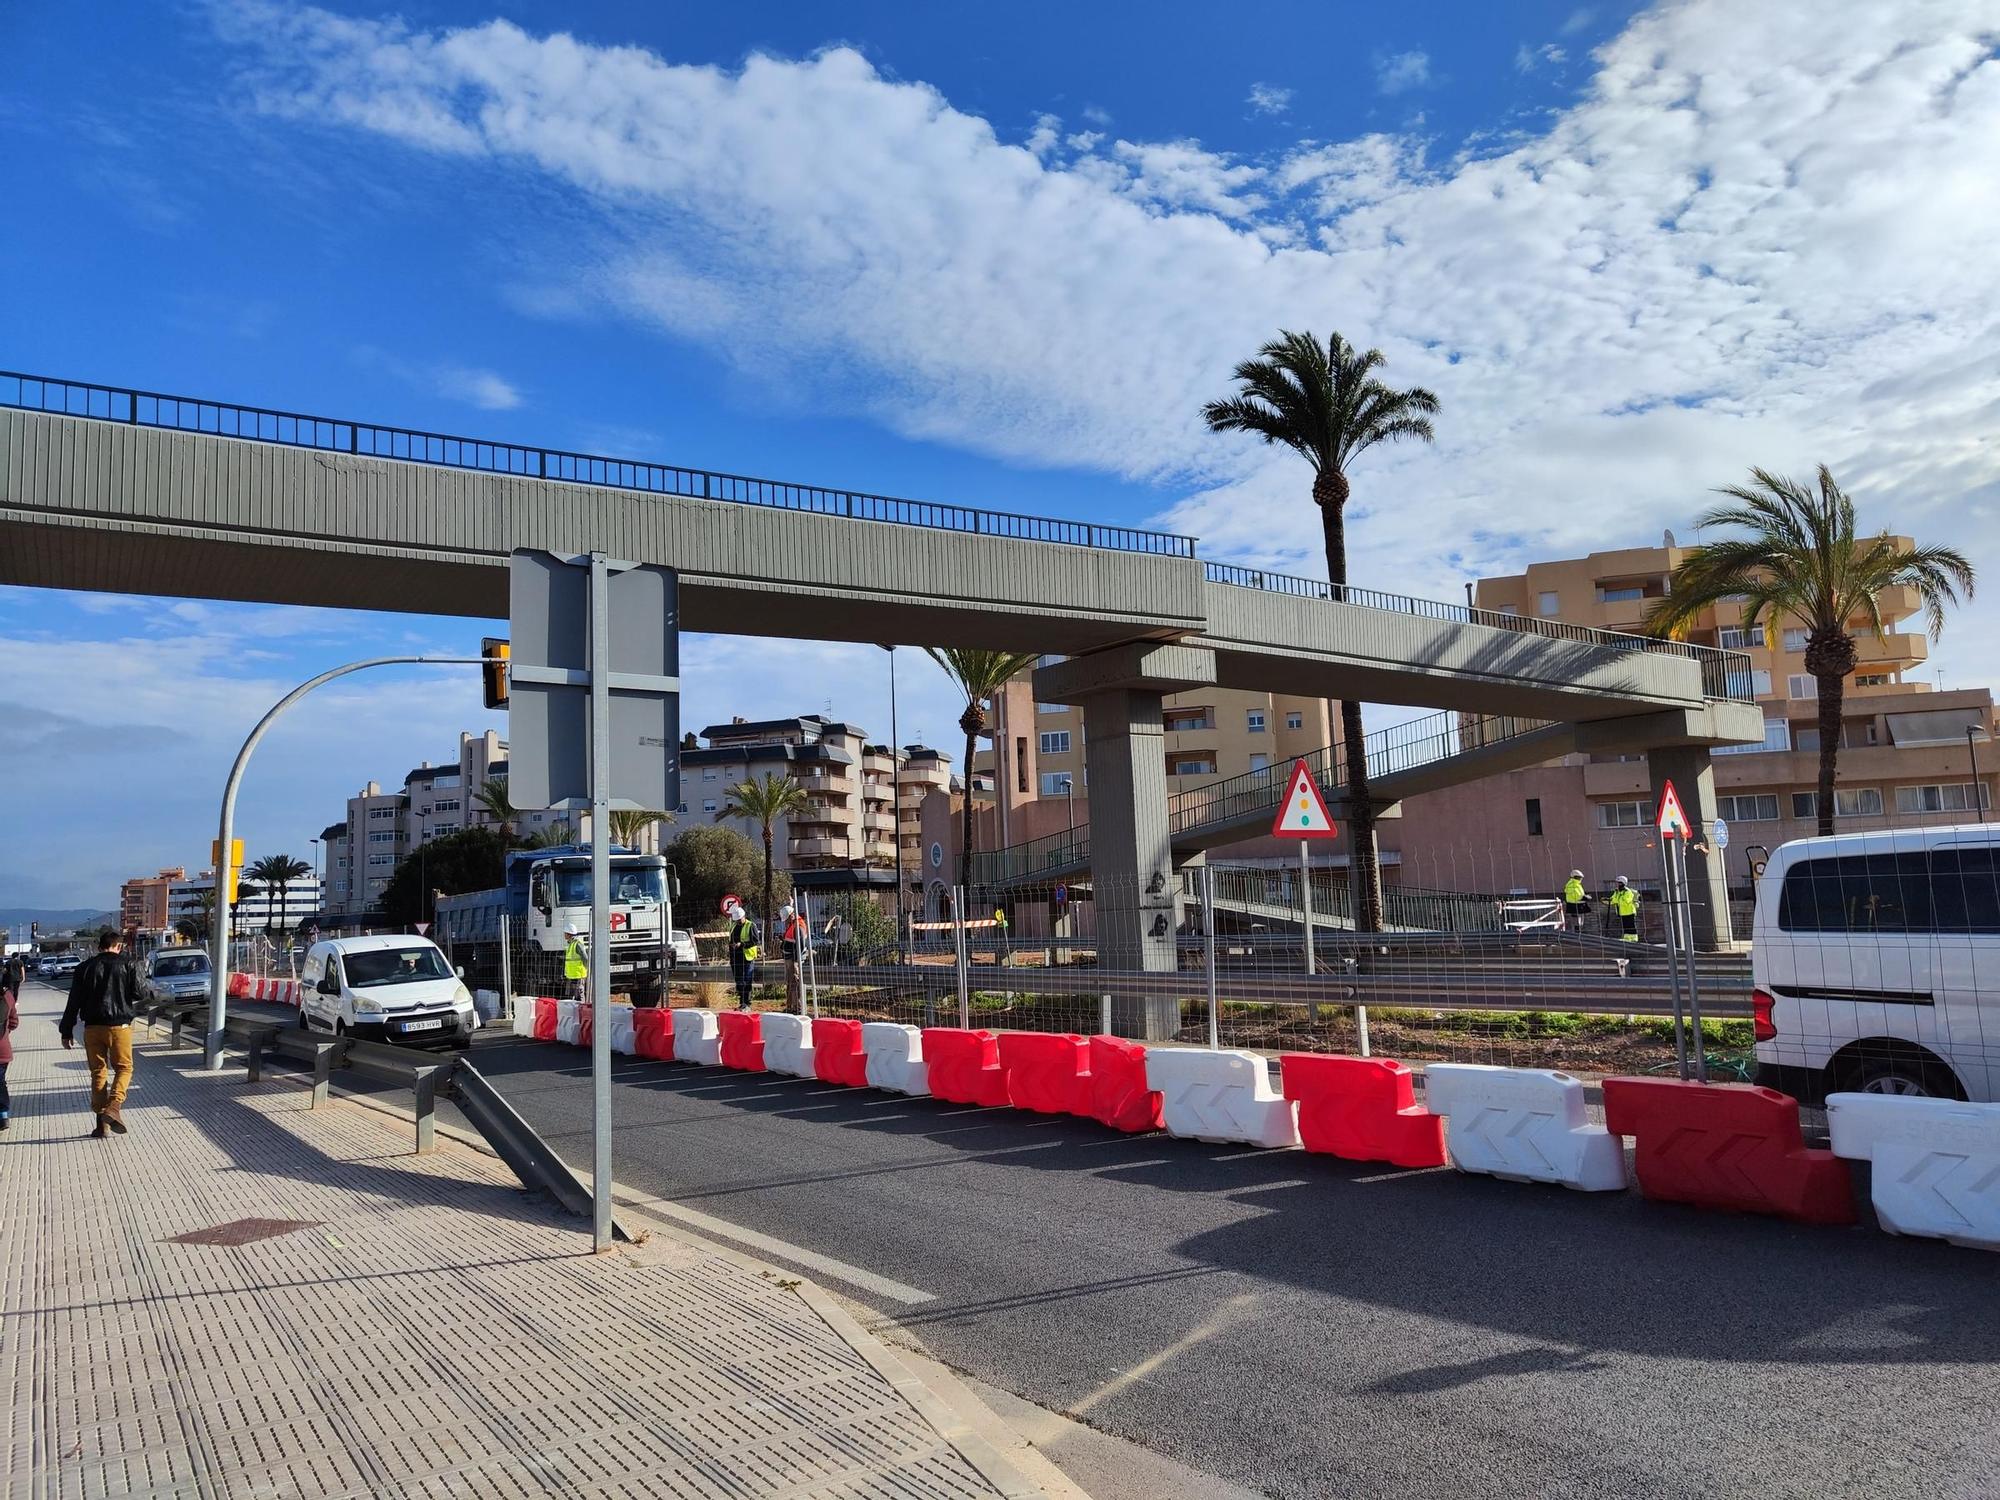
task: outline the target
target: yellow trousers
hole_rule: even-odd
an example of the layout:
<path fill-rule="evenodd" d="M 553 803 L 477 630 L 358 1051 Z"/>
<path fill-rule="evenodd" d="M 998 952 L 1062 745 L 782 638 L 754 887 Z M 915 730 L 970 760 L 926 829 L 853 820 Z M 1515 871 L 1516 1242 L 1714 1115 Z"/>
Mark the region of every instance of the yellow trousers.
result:
<path fill-rule="evenodd" d="M 128 1024 L 115 1026 L 85 1026 L 84 1031 L 84 1047 L 91 1080 L 91 1106 L 93 1113 L 122 1109 L 133 1073 L 132 1027 Z"/>

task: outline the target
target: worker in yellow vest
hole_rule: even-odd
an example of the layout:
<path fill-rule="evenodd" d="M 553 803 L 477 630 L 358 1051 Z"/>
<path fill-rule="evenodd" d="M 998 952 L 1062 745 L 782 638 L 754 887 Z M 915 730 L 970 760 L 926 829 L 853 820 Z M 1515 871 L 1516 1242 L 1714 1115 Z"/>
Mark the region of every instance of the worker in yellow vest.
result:
<path fill-rule="evenodd" d="M 572 923 L 565 927 L 565 942 L 563 969 L 568 998 L 577 1001 L 585 1000 L 588 974 L 587 950 L 579 927 Z"/>
<path fill-rule="evenodd" d="M 1628 877 L 1622 875 L 1617 878 L 1615 887 L 1607 898 L 1610 907 L 1620 920 L 1622 941 L 1632 943 L 1639 942 L 1638 914 L 1639 900 L 1638 892 L 1631 888 Z"/>
<path fill-rule="evenodd" d="M 1565 930 L 1581 932 L 1584 928 L 1583 918 L 1590 908 L 1590 902 L 1583 881 L 1583 872 L 1579 869 L 1573 869 L 1562 890 L 1561 897 Z"/>

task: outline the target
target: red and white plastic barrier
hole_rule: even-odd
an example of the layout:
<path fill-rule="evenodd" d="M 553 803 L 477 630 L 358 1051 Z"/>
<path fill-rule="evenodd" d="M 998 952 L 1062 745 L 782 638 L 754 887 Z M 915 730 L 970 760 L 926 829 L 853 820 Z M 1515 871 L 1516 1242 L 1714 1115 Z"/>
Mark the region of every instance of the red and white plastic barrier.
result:
<path fill-rule="evenodd" d="M 816 1077 L 823 1081 L 846 1086 L 867 1086 L 866 1054 L 863 1048 L 862 1023 L 857 1020 L 817 1018 L 812 1021 L 812 1043 Z"/>
<path fill-rule="evenodd" d="M 1461 1171 L 1523 1182 L 1554 1183 L 1581 1191 L 1621 1191 L 1627 1186 L 1622 1142 L 1600 1125 L 1590 1124 L 1583 1082 L 1556 1070 L 1519 1069 L 1475 1064 L 1432 1064 L 1425 1069 L 1427 1107 L 1447 1121 L 1446 1142 L 1453 1166 Z"/>
<path fill-rule="evenodd" d="M 673 1011 L 663 1008 L 647 1008 L 633 1011 L 634 1048 L 636 1056 L 662 1061 L 675 1061 Z"/>
<path fill-rule="evenodd" d="M 815 1078 L 811 1022 L 807 1017 L 788 1013 L 770 1013 L 762 1016 L 763 1066 L 769 1071 L 806 1079 Z"/>
<path fill-rule="evenodd" d="M 1006 1077 L 1009 1100 L 1015 1107 L 1041 1113 L 1089 1116 L 1091 1112 L 1090 1048 L 1086 1039 L 1080 1035 L 1008 1031 L 999 1036 L 999 1058 Z"/>
<path fill-rule="evenodd" d="M 586 1045 L 590 1039 L 586 1036 L 584 1028 L 588 1007 L 587 1002 L 565 999 L 556 1001 L 556 1040 L 563 1044 L 579 1046 Z"/>
<path fill-rule="evenodd" d="M 720 1066 L 720 1035 L 715 1013 L 704 1009 L 678 1009 L 671 1012 L 674 1037 L 674 1054 L 677 1060 L 712 1067 Z"/>
<path fill-rule="evenodd" d="M 1285 1054 L 1281 1061 L 1283 1095 L 1296 1103 L 1299 1140 L 1305 1150 L 1357 1161 L 1380 1162 L 1411 1169 L 1441 1167 L 1446 1162 L 1443 1119 L 1414 1103 L 1414 1078 L 1405 1064 L 1387 1059 L 1309 1054 Z"/>
<path fill-rule="evenodd" d="M 920 1029 L 914 1026 L 891 1023 L 870 1022 L 862 1025 L 861 1032 L 865 1063 L 865 1079 L 870 1086 L 907 1095 L 924 1095 L 929 1093 L 927 1068 L 923 1060 Z"/>
<path fill-rule="evenodd" d="M 607 1026 L 610 1051 L 625 1055 L 636 1055 L 635 1028 L 635 1010 L 631 1006 L 613 1004 L 607 1010 Z"/>
<path fill-rule="evenodd" d="M 297 1009 L 300 1004 L 300 985 L 298 979 L 254 976 L 231 970 L 225 990 L 230 999 L 251 1000 L 287 1005 Z"/>
<path fill-rule="evenodd" d="M 514 1036 L 524 1039 L 533 1039 L 535 1035 L 535 1023 L 536 1009 L 540 1002 L 534 997 L 513 997 L 511 1027 Z"/>
<path fill-rule="evenodd" d="M 739 1010 L 716 1013 L 715 1019 L 718 1032 L 718 1062 L 721 1067 L 743 1071 L 765 1071 L 764 1049 L 759 1012 Z"/>
<path fill-rule="evenodd" d="M 1171 1135 L 1217 1142 L 1250 1144 L 1269 1148 L 1294 1147 L 1300 1144 L 1293 1102 L 1272 1089 L 1266 1059 L 1251 1052 L 1169 1047 L 1147 1049 L 1146 1075 L 1149 1088 L 1161 1094 L 1165 1128 Z"/>
<path fill-rule="evenodd" d="M 997 1036 L 993 1031 L 952 1028 L 926 1028 L 921 1035 L 930 1091 L 936 1097 L 949 1102 L 984 1107 L 1005 1107 L 1010 1103 L 1007 1076 L 1000 1061 Z"/>
<path fill-rule="evenodd" d="M 1825 1101 L 1833 1153 L 1838 1157 L 1873 1162 L 1871 1198 L 1881 1227 L 1891 1234 L 1937 1238 L 1971 1248 L 2000 1251 L 2000 1103 L 1970 1103 L 1912 1096 L 1836 1093 Z"/>

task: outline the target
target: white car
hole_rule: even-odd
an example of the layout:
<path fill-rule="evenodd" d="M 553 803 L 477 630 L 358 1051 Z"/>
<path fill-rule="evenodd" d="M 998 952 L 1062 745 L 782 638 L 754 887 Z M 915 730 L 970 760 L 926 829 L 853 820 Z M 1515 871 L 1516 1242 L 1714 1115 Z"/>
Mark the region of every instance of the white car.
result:
<path fill-rule="evenodd" d="M 690 931 L 679 929 L 671 929 L 670 948 L 673 963 L 677 966 L 699 967 L 701 963 L 699 950 Z"/>
<path fill-rule="evenodd" d="M 1759 1082 L 1814 1103 L 1836 1090 L 1983 1100 L 2000 1099 L 2000 827 L 1974 826 L 1859 833 L 1793 841 L 1775 851 L 1758 883 L 1753 932 L 1753 1019 Z"/>
<path fill-rule="evenodd" d="M 467 1047 L 479 1023 L 471 993 L 437 946 L 421 936 L 384 935 L 325 940 L 310 948 L 301 973 L 300 1026 L 306 1029 L 402 1044 L 448 1044 Z"/>
<path fill-rule="evenodd" d="M 175 946 L 158 949 L 151 954 L 147 963 L 147 979 L 156 992 L 167 999 L 201 999 L 210 993 L 211 971 L 209 955 L 199 948 Z"/>

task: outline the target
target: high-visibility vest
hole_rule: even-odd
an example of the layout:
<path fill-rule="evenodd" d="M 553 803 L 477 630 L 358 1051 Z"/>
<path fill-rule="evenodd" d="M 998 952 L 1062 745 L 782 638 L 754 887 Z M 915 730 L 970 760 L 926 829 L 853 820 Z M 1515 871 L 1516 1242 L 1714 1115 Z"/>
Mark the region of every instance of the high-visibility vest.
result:
<path fill-rule="evenodd" d="M 1614 912 L 1623 918 L 1636 915 L 1639 903 L 1639 897 L 1637 892 L 1627 887 L 1620 887 L 1613 890 L 1607 898 Z"/>
<path fill-rule="evenodd" d="M 732 946 L 739 951 L 744 959 L 755 962 L 760 956 L 760 949 L 754 940 L 755 934 L 754 925 L 745 917 L 732 924 L 730 935 Z"/>
<path fill-rule="evenodd" d="M 1580 879 L 1572 877 L 1566 883 L 1563 889 L 1562 898 L 1565 903 L 1571 905 L 1580 905 L 1586 898 L 1585 887 Z"/>
<path fill-rule="evenodd" d="M 997 926 L 1004 929 L 1008 924 L 1008 920 L 1006 914 L 1003 909 L 996 908 L 994 912 L 994 920 Z"/>
<path fill-rule="evenodd" d="M 567 941 L 564 954 L 564 978 L 571 980 L 579 980 L 587 977 L 588 971 L 585 949 L 580 940 L 572 938 Z"/>

